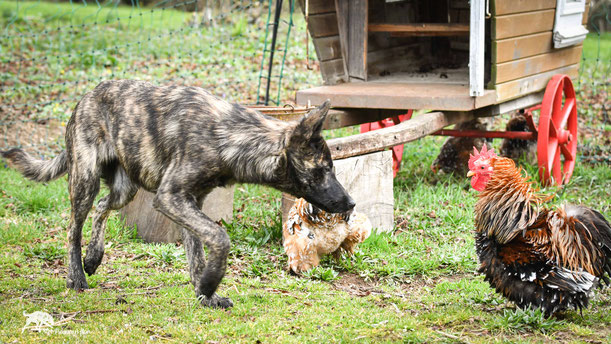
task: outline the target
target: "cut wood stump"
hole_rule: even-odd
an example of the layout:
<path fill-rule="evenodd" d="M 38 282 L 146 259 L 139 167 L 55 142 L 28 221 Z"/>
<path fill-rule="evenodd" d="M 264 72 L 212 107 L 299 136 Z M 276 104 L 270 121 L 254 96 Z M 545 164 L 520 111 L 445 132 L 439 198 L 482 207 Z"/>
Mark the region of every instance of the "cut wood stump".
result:
<path fill-rule="evenodd" d="M 356 202 L 356 210 L 366 214 L 369 218 L 374 229 L 385 232 L 392 231 L 394 227 L 393 210 L 393 186 L 392 153 L 389 149 L 384 151 L 362 155 L 334 161 L 335 172 L 338 180 Z M 287 194 L 283 194 L 282 201 L 282 219 L 284 223 L 295 198 Z"/>
<path fill-rule="evenodd" d="M 154 194 L 140 189 L 134 198 L 130 203 L 120 210 L 121 217 L 128 227 L 136 226 L 138 234 L 146 243 L 174 243 L 181 240 L 181 232 L 180 227 L 164 215 L 153 208 L 153 204 Z M 220 188 L 215 188 L 204 200 L 202 211 L 214 221 L 218 221 L 222 219 L 231 223 L 233 212 L 233 206 L 234 186 Z"/>

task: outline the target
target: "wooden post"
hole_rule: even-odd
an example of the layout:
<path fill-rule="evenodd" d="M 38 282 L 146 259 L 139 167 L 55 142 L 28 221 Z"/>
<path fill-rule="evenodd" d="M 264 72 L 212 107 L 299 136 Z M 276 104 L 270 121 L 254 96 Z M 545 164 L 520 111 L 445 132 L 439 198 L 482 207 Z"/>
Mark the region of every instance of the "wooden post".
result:
<path fill-rule="evenodd" d="M 374 228 L 379 231 L 389 232 L 394 229 L 393 206 L 393 187 L 392 154 L 390 150 L 333 161 L 337 178 L 356 202 L 356 210 L 365 213 L 369 218 Z M 287 194 L 283 194 L 282 201 L 282 218 L 284 223 L 290 209 L 294 202 L 294 198 Z"/>
<path fill-rule="evenodd" d="M 469 92 L 472 97 L 484 95 L 484 78 L 485 56 L 484 52 L 485 44 L 485 0 L 471 0 L 470 23 L 469 74 Z"/>
<path fill-rule="evenodd" d="M 140 189 L 133 200 L 130 203 L 120 210 L 121 217 L 125 221 L 125 225 L 131 227 L 135 225 L 139 236 L 147 243 L 173 243 L 181 240 L 181 232 L 180 227 L 164 215 L 155 210 L 152 205 L 154 197 L 153 193 Z M 204 200 L 202 211 L 214 221 L 218 221 L 222 219 L 228 222 L 232 222 L 233 206 L 234 186 L 223 188 L 215 188 Z"/>

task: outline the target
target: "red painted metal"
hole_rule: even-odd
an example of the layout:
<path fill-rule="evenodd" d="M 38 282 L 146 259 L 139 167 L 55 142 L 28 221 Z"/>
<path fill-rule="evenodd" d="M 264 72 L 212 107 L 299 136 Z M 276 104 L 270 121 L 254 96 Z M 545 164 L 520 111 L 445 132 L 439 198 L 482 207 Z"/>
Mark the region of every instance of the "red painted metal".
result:
<path fill-rule="evenodd" d="M 531 132 L 503 131 L 491 131 L 469 130 L 447 130 L 443 129 L 431 134 L 434 135 L 443 136 L 464 137 L 481 138 L 479 137 L 492 138 L 503 138 L 514 139 L 533 140 L 537 138 L 536 133 Z"/>
<path fill-rule="evenodd" d="M 538 131 L 536 124 L 534 122 L 533 116 L 533 112 L 541 109 L 541 104 L 538 104 L 524 111 L 523 115 L 524 115 L 530 130 L 534 133 L 537 133 Z"/>
<path fill-rule="evenodd" d="M 542 104 L 537 105 L 522 111 L 531 132 L 495 131 L 461 130 L 440 130 L 432 134 L 444 136 L 500 138 L 532 140 L 537 139 L 537 144 L 539 172 L 542 182 L 549 185 L 554 182 L 558 185 L 567 183 L 572 175 L 575 165 L 577 142 L 577 108 L 575 92 L 570 78 L 565 75 L 554 75 L 547 86 Z M 392 126 L 412 118 L 413 110 L 409 110 L 406 114 L 392 117 L 379 121 L 360 125 L 361 133 Z M 404 145 L 392 146 L 393 156 L 393 174 L 396 175 L 400 167 Z M 540 110 L 539 125 L 534 124 L 533 112 Z"/>
<path fill-rule="evenodd" d="M 411 119 L 414 110 L 408 110 L 407 114 L 400 115 L 374 122 L 369 123 L 361 124 L 360 128 L 360 132 L 362 133 L 375 130 L 392 126 Z M 392 152 L 393 160 L 393 176 L 396 176 L 397 172 L 399 171 L 404 148 L 404 145 L 398 145 L 391 148 Z"/>
<path fill-rule="evenodd" d="M 546 88 L 541 108 L 538 131 L 538 161 L 540 178 L 545 185 L 553 184 L 560 185 L 565 184 L 569 181 L 574 169 L 577 145 L 577 132 L 578 128 L 576 95 L 570 78 L 566 75 L 559 74 L 552 77 Z"/>

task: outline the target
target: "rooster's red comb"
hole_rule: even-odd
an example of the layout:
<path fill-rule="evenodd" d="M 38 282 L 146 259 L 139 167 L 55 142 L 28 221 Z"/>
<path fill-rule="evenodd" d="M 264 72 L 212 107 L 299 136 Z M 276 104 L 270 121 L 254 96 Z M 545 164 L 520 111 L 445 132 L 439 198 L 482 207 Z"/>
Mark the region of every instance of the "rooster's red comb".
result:
<path fill-rule="evenodd" d="M 475 170 L 475 164 L 474 166 L 475 161 L 479 160 L 481 159 L 486 160 L 497 157 L 497 156 L 493 149 L 488 150 L 486 144 L 484 144 L 480 152 L 478 152 L 476 147 L 473 147 L 474 153 L 472 156 L 470 153 L 470 158 L 468 164 L 470 170 Z"/>

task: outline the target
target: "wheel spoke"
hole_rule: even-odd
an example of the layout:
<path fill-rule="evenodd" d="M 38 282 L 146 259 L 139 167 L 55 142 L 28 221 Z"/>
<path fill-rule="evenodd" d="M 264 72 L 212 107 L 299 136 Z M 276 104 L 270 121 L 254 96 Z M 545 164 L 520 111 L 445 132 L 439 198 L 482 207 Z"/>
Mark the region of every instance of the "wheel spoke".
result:
<path fill-rule="evenodd" d="M 560 155 L 560 149 L 556 149 L 555 154 L 553 161 L 552 173 L 554 178 L 554 182 L 558 185 L 561 185 L 562 181 L 562 167 Z"/>
<path fill-rule="evenodd" d="M 550 137 L 557 138 L 558 138 L 559 132 L 559 131 L 554 122 L 552 121 L 550 121 L 549 132 Z"/>
<path fill-rule="evenodd" d="M 562 144 L 561 146 L 560 144 L 560 149 L 565 159 L 565 161 L 570 161 L 574 160 L 574 157 L 571 151 L 570 150 L 569 144 Z"/>
<path fill-rule="evenodd" d="M 562 107 L 563 87 L 564 83 L 565 82 L 561 81 L 558 86 L 554 95 L 554 99 L 553 100 L 551 116 L 553 120 L 553 114 L 559 113 L 561 111 Z"/>
<path fill-rule="evenodd" d="M 576 103 L 576 99 L 574 98 L 568 98 L 565 103 L 564 106 L 558 116 L 559 120 L 553 121 L 557 124 L 556 127 L 559 128 L 564 128 L 568 121 L 570 115 L 574 108 Z"/>
<path fill-rule="evenodd" d="M 551 175 L 551 173 L 552 169 L 553 171 L 554 158 L 557 153 L 558 147 L 557 140 L 553 139 L 550 136 L 550 140 L 548 142 L 548 148 L 547 152 L 548 156 L 547 164 L 547 168 Z"/>

